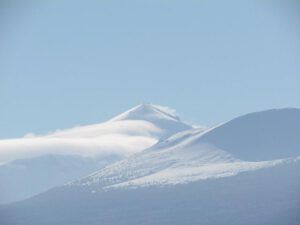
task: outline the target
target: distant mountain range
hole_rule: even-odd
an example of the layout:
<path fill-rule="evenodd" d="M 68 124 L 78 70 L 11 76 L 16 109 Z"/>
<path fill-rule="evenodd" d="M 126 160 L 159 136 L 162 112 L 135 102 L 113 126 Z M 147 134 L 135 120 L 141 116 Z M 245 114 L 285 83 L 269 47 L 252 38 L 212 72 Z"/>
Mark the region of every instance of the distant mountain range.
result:
<path fill-rule="evenodd" d="M 194 128 L 181 120 L 174 112 L 165 107 L 149 104 L 142 104 L 104 123 L 58 131 L 49 135 L 0 141 L 0 154 L 5 158 L 16 157 L 11 161 L 3 161 L 0 170 L 1 191 L 0 202 L 5 203 L 19 201 L 11 204 L 5 204 L 0 207 L 0 224 L 13 225 L 52 225 L 56 224 L 71 225 L 87 224 L 91 225 L 106 224 L 147 224 L 151 225 L 182 224 L 234 225 L 249 224 L 296 225 L 300 224 L 300 143 L 300 109 L 294 108 L 276 109 L 252 113 L 237 118 L 214 127 L 204 128 Z M 12 149 L 17 153 L 12 157 L 7 150 Z"/>

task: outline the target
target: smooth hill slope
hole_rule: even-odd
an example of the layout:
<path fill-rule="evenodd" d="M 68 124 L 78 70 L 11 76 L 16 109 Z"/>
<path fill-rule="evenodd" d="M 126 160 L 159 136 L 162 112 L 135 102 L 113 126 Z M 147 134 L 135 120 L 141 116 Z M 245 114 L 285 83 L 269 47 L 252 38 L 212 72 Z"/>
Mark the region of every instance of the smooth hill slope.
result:
<path fill-rule="evenodd" d="M 215 146 L 202 142 L 202 137 L 214 130 L 214 128 L 205 131 L 196 129 L 179 133 L 165 140 L 160 142 L 152 147 L 125 159 L 108 166 L 107 167 L 92 174 L 87 177 L 71 183 L 67 185 L 71 185 L 85 186 L 94 191 L 105 188 L 135 187 L 172 185 L 193 182 L 200 180 L 232 176 L 242 172 L 262 169 L 277 166 L 277 165 L 289 163 L 294 160 L 298 160 L 298 158 L 293 158 L 273 160 L 269 161 L 253 162 L 242 161 L 234 157 L 227 152 L 217 148 Z"/>
<path fill-rule="evenodd" d="M 92 174 L 88 177 L 75 182 L 72 184 L 89 186 L 94 185 L 101 187 L 116 187 L 162 185 L 185 183 L 202 179 L 214 178 L 235 175 L 241 172 L 270 167 L 289 162 L 291 158 L 300 156 L 300 109 L 277 109 L 253 113 L 242 116 L 216 127 L 204 130 L 200 129 L 196 129 L 180 132 L 167 139 L 161 141 L 152 147 Z"/>
<path fill-rule="evenodd" d="M 231 155 L 223 151 L 207 145 L 197 144 L 199 145 L 193 143 L 194 137 L 204 132 L 201 129 L 186 131 L 173 136 L 161 142 L 149 149 L 143 151 L 109 166 L 99 171 L 94 173 L 87 177 L 69 184 L 72 185 L 81 185 L 85 186 L 96 185 L 98 188 L 103 187 L 121 185 L 133 185 L 136 181 L 136 185 L 141 185 L 141 186 L 158 184 L 158 185 L 187 182 L 196 177 L 195 170 L 199 169 L 208 164 L 221 164 L 231 162 L 238 162 Z M 208 176 L 211 174 L 206 174 L 203 176 Z"/>
<path fill-rule="evenodd" d="M 288 108 L 284 109 L 276 109 L 253 113 L 248 114 L 237 118 L 230 121 L 212 130 L 201 137 L 201 142 L 209 144 L 228 152 L 235 157 L 243 160 L 252 161 L 268 160 L 300 156 L 300 109 L 294 108 Z"/>

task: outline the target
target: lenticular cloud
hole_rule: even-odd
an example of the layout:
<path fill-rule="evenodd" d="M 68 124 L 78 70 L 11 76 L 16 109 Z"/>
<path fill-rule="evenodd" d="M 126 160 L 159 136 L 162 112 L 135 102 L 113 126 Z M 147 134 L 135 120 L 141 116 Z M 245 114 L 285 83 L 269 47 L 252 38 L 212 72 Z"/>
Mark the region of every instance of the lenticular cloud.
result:
<path fill-rule="evenodd" d="M 154 144 L 157 141 L 152 137 L 117 135 L 106 135 L 99 138 L 49 138 L 45 137 L 4 140 L 0 141 L 0 163 L 2 163 L 16 159 L 33 157 L 48 154 L 78 154 L 84 156 L 97 156 L 114 155 L 125 156 L 146 148 Z"/>
<path fill-rule="evenodd" d="M 181 122 L 179 118 L 174 118 L 174 112 L 168 108 L 149 104 L 143 104 L 137 106 L 126 112 L 107 122 L 92 125 L 77 127 L 71 129 L 61 130 L 42 136 L 29 134 L 22 138 L 14 139 L 0 140 L 0 163 L 22 158 L 27 158 L 39 156 L 47 154 L 76 154 L 84 156 L 102 156 L 115 155 L 120 157 L 124 157 L 145 149 L 155 144 L 158 140 L 169 136 L 176 132 L 191 128 L 190 126 Z"/>

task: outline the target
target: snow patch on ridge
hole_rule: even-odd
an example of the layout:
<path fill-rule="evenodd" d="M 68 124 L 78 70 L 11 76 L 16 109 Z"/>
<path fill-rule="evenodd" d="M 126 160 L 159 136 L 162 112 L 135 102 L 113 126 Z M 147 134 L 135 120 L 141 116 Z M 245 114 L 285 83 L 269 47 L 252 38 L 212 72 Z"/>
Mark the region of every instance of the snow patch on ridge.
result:
<path fill-rule="evenodd" d="M 180 122 L 180 118 L 176 115 L 175 110 L 170 109 L 172 108 L 157 105 L 149 104 L 141 104 L 117 116 L 110 120 L 110 121 L 131 120 L 144 120 L 151 121 L 161 119 L 176 121 Z"/>
<path fill-rule="evenodd" d="M 171 185 L 182 184 L 208 179 L 213 179 L 227 177 L 236 175 L 242 172 L 247 172 L 273 167 L 282 164 L 287 163 L 291 163 L 296 161 L 300 161 L 300 157 L 296 158 L 268 161 L 260 162 L 243 162 L 221 163 L 206 164 L 198 166 L 189 165 L 185 165 L 168 168 L 157 173 L 147 176 L 135 179 L 121 183 L 113 185 L 108 186 L 105 188 L 131 188 L 153 186 L 162 186 Z"/>

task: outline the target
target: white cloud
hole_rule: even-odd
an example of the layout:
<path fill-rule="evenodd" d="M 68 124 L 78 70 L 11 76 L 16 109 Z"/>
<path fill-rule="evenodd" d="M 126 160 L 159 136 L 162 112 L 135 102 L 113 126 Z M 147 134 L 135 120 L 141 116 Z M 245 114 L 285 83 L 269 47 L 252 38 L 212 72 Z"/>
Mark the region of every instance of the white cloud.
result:
<path fill-rule="evenodd" d="M 51 134 L 44 136 L 39 136 L 32 134 L 27 134 L 24 138 L 14 139 L 0 140 L 0 163 L 1 163 L 21 158 L 26 158 L 39 156 L 51 153 L 52 154 L 77 154 L 85 156 L 95 156 L 114 155 L 125 156 L 142 150 L 151 146 L 157 142 L 157 136 L 160 134 L 161 130 L 151 123 L 144 121 L 118 121 L 74 128 L 61 131 L 57 131 Z"/>
<path fill-rule="evenodd" d="M 85 156 L 95 156 L 116 155 L 125 156 L 146 148 L 152 145 L 156 142 L 156 139 L 150 137 L 136 136 L 136 137 L 120 135 L 107 135 L 98 139 L 94 138 L 88 139 L 90 138 L 48 138 L 44 137 L 34 138 L 27 138 L 4 140 L 0 141 L 0 163 L 20 158 L 34 157 L 47 154 L 77 154 Z"/>

